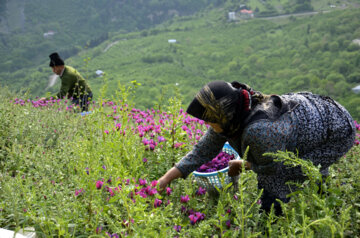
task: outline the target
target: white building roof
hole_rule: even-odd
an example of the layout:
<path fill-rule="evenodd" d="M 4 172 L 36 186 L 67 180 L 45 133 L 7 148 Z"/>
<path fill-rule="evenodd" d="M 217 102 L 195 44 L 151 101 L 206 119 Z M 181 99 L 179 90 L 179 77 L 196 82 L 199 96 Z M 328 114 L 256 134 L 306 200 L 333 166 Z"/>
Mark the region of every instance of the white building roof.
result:
<path fill-rule="evenodd" d="M 352 89 L 353 92 L 356 93 L 360 93 L 360 85 L 357 86 L 353 88 Z"/>

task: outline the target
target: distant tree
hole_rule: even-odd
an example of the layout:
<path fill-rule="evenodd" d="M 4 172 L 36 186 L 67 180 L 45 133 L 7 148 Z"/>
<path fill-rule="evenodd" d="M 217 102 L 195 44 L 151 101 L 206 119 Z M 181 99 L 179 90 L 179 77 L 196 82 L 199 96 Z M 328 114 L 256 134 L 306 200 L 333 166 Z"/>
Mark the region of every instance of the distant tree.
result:
<path fill-rule="evenodd" d="M 351 83 L 355 83 L 360 84 L 360 72 L 355 72 L 351 74 L 347 77 L 347 82 Z"/>
<path fill-rule="evenodd" d="M 346 75 L 348 73 L 349 69 L 349 64 L 345 61 L 341 59 L 337 59 L 332 63 L 331 68 L 335 70 L 339 73 L 343 75 Z"/>
<path fill-rule="evenodd" d="M 6 11 L 7 1 L 9 0 L 0 0 L 0 16 L 1 16 L 3 16 Z M 0 17 L 0 21 L 1 21 L 1 17 Z"/>
<path fill-rule="evenodd" d="M 335 42 L 330 43 L 329 46 L 329 50 L 333 52 L 335 52 L 339 50 L 339 43 L 335 41 Z"/>
<path fill-rule="evenodd" d="M 336 83 L 340 81 L 345 81 L 345 80 L 344 76 L 338 73 L 332 73 L 330 74 L 326 77 L 326 79 L 329 83 L 330 82 Z"/>

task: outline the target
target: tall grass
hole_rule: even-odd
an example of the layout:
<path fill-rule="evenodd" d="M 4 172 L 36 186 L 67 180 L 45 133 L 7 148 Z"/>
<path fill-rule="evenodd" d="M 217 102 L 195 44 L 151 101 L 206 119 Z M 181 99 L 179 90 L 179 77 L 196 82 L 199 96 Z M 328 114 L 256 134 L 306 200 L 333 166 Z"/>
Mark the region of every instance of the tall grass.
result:
<path fill-rule="evenodd" d="M 318 193 L 319 169 L 292 154 L 280 152 L 273 156 L 283 161 L 304 167 L 309 180 L 299 185 L 301 189 L 292 195 L 289 204 L 283 204 L 284 216 L 276 217 L 274 213 L 266 214 L 259 212 L 261 191 L 257 190 L 256 173 L 243 172 L 236 187 L 228 186 L 216 196 L 197 192 L 199 188 L 191 177 L 174 181 L 166 191 L 159 192 L 155 181 L 188 151 L 206 129 L 202 122 L 189 117 L 181 110 L 181 99 L 172 98 L 162 111 L 151 109 L 143 111 L 131 107 L 131 102 L 124 100 L 133 88 L 122 88 L 114 101 L 105 100 L 92 106 L 92 113 L 85 116 L 73 112 L 73 108 L 68 107 L 66 100 L 50 101 L 43 104 L 19 99 L 6 89 L 0 88 L 0 227 L 13 230 L 34 226 L 38 237 L 227 237 L 360 237 L 359 212 L 360 167 L 358 162 L 360 147 L 356 146 L 336 164 L 331 166 L 329 179 L 322 184 L 323 192 Z M 181 199 L 189 194 L 189 201 Z"/>

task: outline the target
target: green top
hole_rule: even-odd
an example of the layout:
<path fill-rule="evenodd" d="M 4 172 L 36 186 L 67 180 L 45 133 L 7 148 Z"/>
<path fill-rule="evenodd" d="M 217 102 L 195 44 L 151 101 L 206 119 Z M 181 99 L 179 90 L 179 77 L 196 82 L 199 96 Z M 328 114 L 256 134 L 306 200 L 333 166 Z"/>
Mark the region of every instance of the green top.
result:
<path fill-rule="evenodd" d="M 63 73 L 61 77 L 60 75 L 61 82 L 61 86 L 60 90 L 56 95 L 57 98 L 62 98 L 67 95 L 67 98 L 77 98 L 80 96 L 88 94 L 92 92 L 90 88 L 83 77 L 80 74 L 77 70 L 72 67 L 66 65 Z"/>

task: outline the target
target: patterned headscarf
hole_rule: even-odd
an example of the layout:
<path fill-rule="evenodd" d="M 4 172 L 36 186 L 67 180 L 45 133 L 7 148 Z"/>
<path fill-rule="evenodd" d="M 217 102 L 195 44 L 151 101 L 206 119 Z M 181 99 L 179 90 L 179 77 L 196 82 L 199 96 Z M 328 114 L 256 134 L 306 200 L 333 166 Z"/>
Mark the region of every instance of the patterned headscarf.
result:
<path fill-rule="evenodd" d="M 255 92 L 249 87 L 247 85 L 236 82 L 230 83 L 223 81 L 215 81 L 207 84 L 198 92 L 193 100 L 190 104 L 186 112 L 191 115 L 207 122 L 218 123 L 223 130 L 223 135 L 231 136 L 241 129 L 242 123 L 247 116 L 248 116 L 252 106 L 254 104 L 253 99 L 256 103 L 264 97 L 261 93 Z"/>

